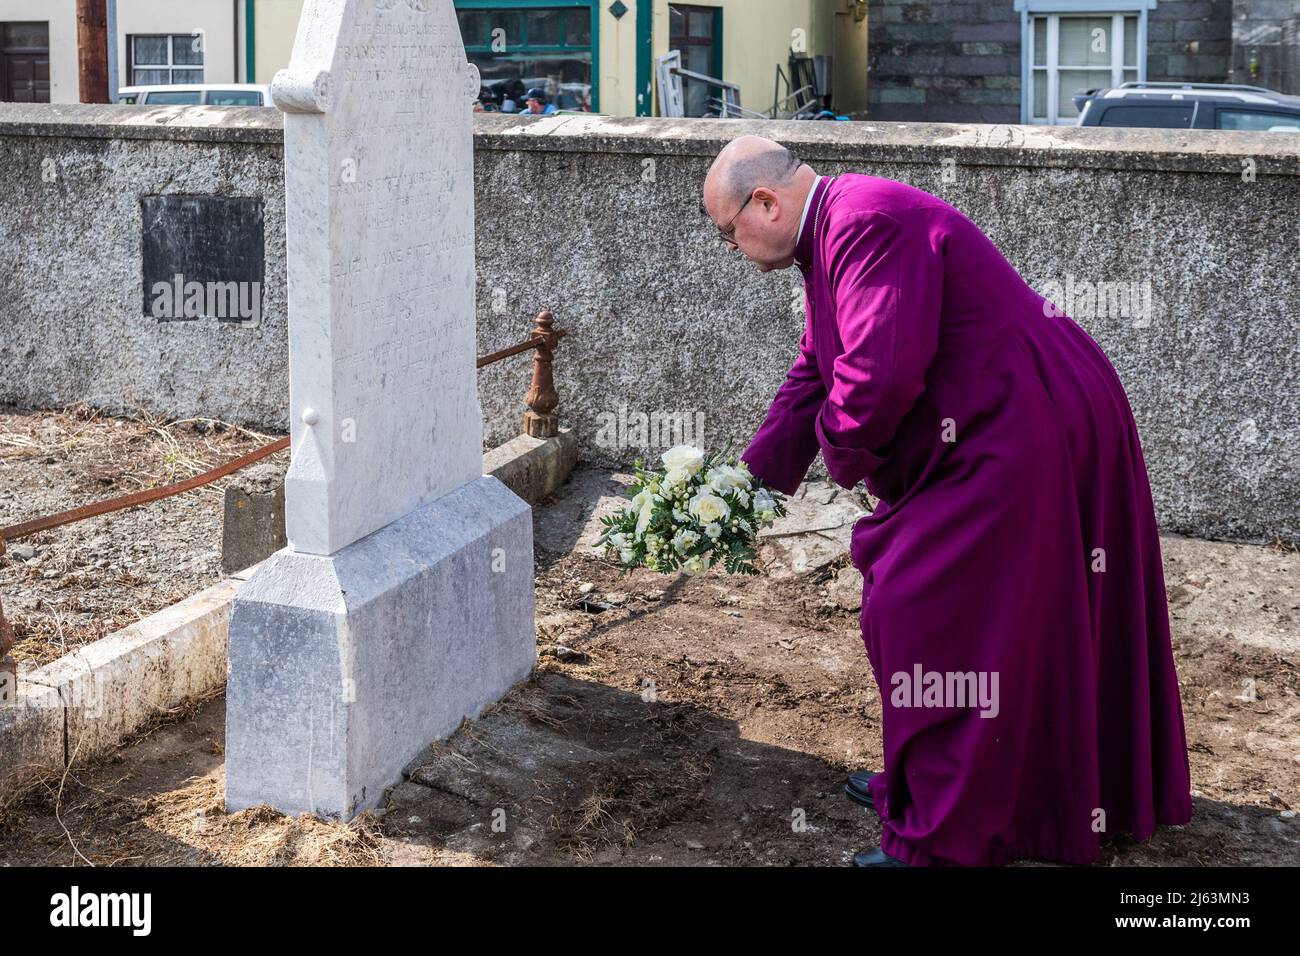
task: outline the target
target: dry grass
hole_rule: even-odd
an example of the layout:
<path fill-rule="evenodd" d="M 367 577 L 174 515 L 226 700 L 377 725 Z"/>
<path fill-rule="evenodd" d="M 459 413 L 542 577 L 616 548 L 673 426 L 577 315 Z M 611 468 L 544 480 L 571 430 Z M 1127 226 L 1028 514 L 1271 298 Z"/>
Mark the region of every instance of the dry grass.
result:
<path fill-rule="evenodd" d="M 12 790 L 0 801 L 0 828 L 10 823 L 20 806 L 38 794 L 53 795 L 57 793 L 59 783 L 71 776 L 75 779 L 81 772 L 102 762 L 100 758 L 78 762 L 77 758 L 81 751 L 81 739 L 74 739 L 68 748 L 70 759 L 68 767 L 29 765 L 38 769 L 29 782 L 18 789 Z M 176 707 L 158 711 L 132 733 L 121 740 L 120 749 L 142 742 L 161 728 L 175 723 L 192 719 L 206 704 L 224 694 L 223 686 L 184 701 Z"/>
<path fill-rule="evenodd" d="M 19 792 L 11 794 L 0 808 L 0 830 L 22 825 L 25 815 L 34 814 L 56 822 L 65 846 L 61 852 L 56 838 L 50 851 L 68 862 L 94 866 L 202 863 L 236 866 L 382 866 L 380 815 L 367 810 L 346 824 L 306 814 L 294 818 L 263 805 L 228 814 L 224 809 L 224 769 L 183 780 L 183 785 L 145 796 L 119 792 L 119 785 L 131 785 L 131 773 L 117 774 L 113 755 L 81 761 L 79 741 L 75 742 L 69 767 L 46 767 Z M 124 749 L 141 743 L 164 726 L 190 720 L 223 691 L 219 689 L 158 714 L 121 744 Z"/>
<path fill-rule="evenodd" d="M 306 814 L 294 818 L 263 804 L 230 814 L 224 811 L 223 781 L 220 772 L 197 779 L 190 785 L 143 800 L 146 825 L 157 832 L 160 848 L 178 841 L 194 846 L 224 866 L 377 866 L 383 863 L 378 817 L 372 811 L 363 812 L 347 824 Z"/>
<path fill-rule="evenodd" d="M 591 862 L 597 854 L 609 849 L 625 852 L 636 840 L 638 833 L 656 831 L 698 810 L 701 794 L 710 776 L 710 768 L 706 759 L 694 753 L 681 753 L 675 758 L 646 764 L 632 759 L 603 766 L 592 778 L 590 793 L 569 803 L 549 818 L 548 827 L 557 837 L 559 844 L 581 862 Z"/>
<path fill-rule="evenodd" d="M 159 487 L 189 478 L 272 440 L 276 437 L 211 418 L 170 419 L 137 409 L 125 415 L 111 415 L 83 403 L 44 413 L 0 415 L 0 462 L 38 460 L 48 463 L 67 462 L 73 465 L 88 491 L 101 492 L 88 500 L 95 500 Z M 190 493 L 220 497 L 220 483 Z"/>
<path fill-rule="evenodd" d="M 22 413 L 0 411 L 0 526 L 24 522 L 71 508 L 185 480 L 274 440 L 272 436 L 207 418 L 168 420 L 139 410 L 123 418 L 82 404 L 54 411 Z M 13 654 L 18 661 L 38 667 L 180 600 L 205 584 L 183 574 L 153 575 L 167 580 L 149 580 L 121 565 L 128 546 L 150 540 L 148 521 L 157 527 L 160 512 L 174 528 L 185 528 L 183 515 L 198 508 L 219 526 L 222 498 L 230 477 L 173 498 L 32 535 L 10 545 L 11 555 L 0 560 L 0 593 L 22 598 L 5 604 L 17 641 Z M 26 563 L 11 556 L 16 543 L 37 546 L 41 560 Z M 217 541 L 194 539 L 193 552 L 214 548 Z"/>
<path fill-rule="evenodd" d="M 554 729 L 561 729 L 573 714 L 561 716 L 554 711 L 553 706 L 557 704 L 574 711 L 580 708 L 576 698 L 568 695 L 547 693 L 536 686 L 535 678 L 521 686 L 489 708 L 482 717 L 490 713 L 515 714 Z M 467 725 L 462 725 L 462 729 L 467 729 Z"/>

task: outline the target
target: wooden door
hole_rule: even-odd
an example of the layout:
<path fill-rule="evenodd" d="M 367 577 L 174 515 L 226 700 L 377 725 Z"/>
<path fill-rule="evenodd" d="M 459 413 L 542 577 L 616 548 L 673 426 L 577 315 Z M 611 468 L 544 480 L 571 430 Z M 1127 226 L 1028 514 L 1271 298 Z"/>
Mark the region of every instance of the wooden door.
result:
<path fill-rule="evenodd" d="M 50 103 L 50 67 L 48 23 L 28 22 L 24 23 L 0 23 L 0 101 L 31 103 Z"/>

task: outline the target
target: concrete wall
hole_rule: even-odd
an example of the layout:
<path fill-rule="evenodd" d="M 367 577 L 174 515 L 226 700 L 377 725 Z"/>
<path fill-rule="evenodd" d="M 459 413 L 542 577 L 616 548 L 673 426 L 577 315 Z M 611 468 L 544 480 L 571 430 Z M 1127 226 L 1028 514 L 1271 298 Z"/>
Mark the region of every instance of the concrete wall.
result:
<path fill-rule="evenodd" d="M 0 362 L 10 363 L 0 393 L 9 399 L 46 406 L 79 400 L 119 407 L 211 408 L 214 413 L 248 421 L 284 422 L 287 387 L 284 258 L 284 195 L 280 116 L 275 110 L 74 105 L 39 107 L 0 104 L 0 166 L 5 198 L 0 204 L 0 241 L 8 266 L 0 271 Z M 259 328 L 218 327 L 216 322 L 160 322 L 143 318 L 141 196 L 158 193 L 259 197 L 264 201 L 267 267 L 264 317 Z"/>
<path fill-rule="evenodd" d="M 556 367 L 562 420 L 578 430 L 585 458 L 611 463 L 657 454 L 676 439 L 671 433 L 637 435 L 637 415 L 702 424 L 704 445 L 748 441 L 793 360 L 803 325 L 797 273 L 759 274 L 723 252 L 697 208 L 699 184 L 723 139 L 751 130 L 778 136 L 826 172 L 863 171 L 907 181 L 956 205 L 982 227 L 1035 287 L 1063 302 L 1109 353 L 1125 383 L 1143 436 L 1158 511 L 1165 530 L 1214 537 L 1300 539 L 1300 393 L 1300 271 L 1297 267 L 1300 147 L 1293 138 L 1263 133 L 1218 133 L 992 126 L 728 122 L 476 116 L 478 351 L 483 354 L 522 339 L 536 310 L 549 306 L 570 335 L 561 345 Z M 260 110 L 0 107 L 0 162 L 11 197 L 0 210 L 0 363 L 0 401 L 46 406 L 81 400 L 284 427 L 287 407 L 282 176 L 278 113 Z M 265 198 L 268 311 L 256 330 L 206 322 L 162 325 L 141 315 L 139 196 L 157 192 L 204 192 Z M 530 362 L 523 356 L 484 369 L 479 379 L 488 443 L 499 444 L 519 433 Z M 1082 292 L 1131 287 L 1151 309 L 1124 314 L 1096 306 Z M 53 183 L 42 177 L 49 158 L 59 174 Z"/>

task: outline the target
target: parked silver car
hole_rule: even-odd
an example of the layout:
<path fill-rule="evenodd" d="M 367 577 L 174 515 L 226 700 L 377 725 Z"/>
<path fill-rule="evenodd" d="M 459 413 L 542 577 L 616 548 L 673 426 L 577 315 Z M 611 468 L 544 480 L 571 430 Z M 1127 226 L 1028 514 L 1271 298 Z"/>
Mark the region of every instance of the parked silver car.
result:
<path fill-rule="evenodd" d="M 174 85 L 135 86 L 123 87 L 118 91 L 116 102 L 126 104 L 153 105 L 273 106 L 269 85 L 249 84 L 180 84 Z"/>

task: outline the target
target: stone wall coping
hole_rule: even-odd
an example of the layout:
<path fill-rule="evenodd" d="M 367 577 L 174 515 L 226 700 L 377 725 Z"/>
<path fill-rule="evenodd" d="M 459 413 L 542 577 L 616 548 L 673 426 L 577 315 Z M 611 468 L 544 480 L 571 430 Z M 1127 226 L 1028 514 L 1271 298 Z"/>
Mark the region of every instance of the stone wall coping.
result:
<path fill-rule="evenodd" d="M 777 138 L 808 162 L 871 161 L 932 165 L 950 157 L 958 165 L 1015 166 L 1051 168 L 1179 171 L 1241 175 L 1244 160 L 1254 160 L 1257 175 L 1300 176 L 1300 137 L 1283 133 L 945 123 L 779 121 L 635 118 L 564 114 L 536 118 L 501 114 L 475 114 L 475 139 L 477 149 L 630 154 L 645 156 L 712 156 L 733 137 L 750 133 Z M 276 109 L 251 107 L 0 104 L 0 136 L 65 137 L 283 143 L 282 115 Z"/>

